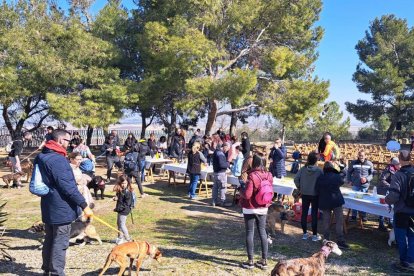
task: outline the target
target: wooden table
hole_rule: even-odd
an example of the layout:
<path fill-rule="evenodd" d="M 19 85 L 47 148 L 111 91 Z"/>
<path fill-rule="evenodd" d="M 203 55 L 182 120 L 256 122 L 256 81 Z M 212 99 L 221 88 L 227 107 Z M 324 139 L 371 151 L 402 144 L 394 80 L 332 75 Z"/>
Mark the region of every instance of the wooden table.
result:
<path fill-rule="evenodd" d="M 145 167 L 149 172 L 151 183 L 154 183 L 154 179 L 153 175 L 154 175 L 152 167 L 154 167 L 151 165 L 159 164 L 163 165 L 162 168 L 163 168 L 165 164 L 172 163 L 173 163 L 173 160 L 169 159 L 159 158 L 154 158 L 148 157 L 150 158 L 146 158 Z"/>

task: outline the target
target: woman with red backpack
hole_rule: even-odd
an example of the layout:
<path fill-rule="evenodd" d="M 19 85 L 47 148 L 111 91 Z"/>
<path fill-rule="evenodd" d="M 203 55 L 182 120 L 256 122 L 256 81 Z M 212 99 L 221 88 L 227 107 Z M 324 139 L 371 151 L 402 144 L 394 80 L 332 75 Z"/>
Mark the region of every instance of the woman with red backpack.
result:
<path fill-rule="evenodd" d="M 239 203 L 243 210 L 246 232 L 246 242 L 248 261 L 242 263 L 241 266 L 247 269 L 253 269 L 255 265 L 263 270 L 267 269 L 268 244 L 266 230 L 265 231 L 267 212 L 273 196 L 273 177 L 271 173 L 266 170 L 266 158 L 262 153 L 256 152 L 253 157 L 252 165 L 252 169 L 249 173 L 247 183 L 240 179 L 240 195 L 241 199 Z M 260 236 L 262 253 L 262 259 L 254 264 L 253 260 L 253 252 L 254 246 L 253 242 L 254 234 L 254 224 L 256 224 Z"/>

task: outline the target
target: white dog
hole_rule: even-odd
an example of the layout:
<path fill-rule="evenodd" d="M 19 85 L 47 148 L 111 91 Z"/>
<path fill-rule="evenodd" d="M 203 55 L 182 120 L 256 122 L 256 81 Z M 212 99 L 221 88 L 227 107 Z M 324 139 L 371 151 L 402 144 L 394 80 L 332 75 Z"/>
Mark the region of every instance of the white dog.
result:
<path fill-rule="evenodd" d="M 390 247 L 393 243 L 396 244 L 395 236 L 394 227 L 389 233 L 389 238 L 388 243 Z M 408 239 L 406 236 L 407 246 L 408 244 Z"/>

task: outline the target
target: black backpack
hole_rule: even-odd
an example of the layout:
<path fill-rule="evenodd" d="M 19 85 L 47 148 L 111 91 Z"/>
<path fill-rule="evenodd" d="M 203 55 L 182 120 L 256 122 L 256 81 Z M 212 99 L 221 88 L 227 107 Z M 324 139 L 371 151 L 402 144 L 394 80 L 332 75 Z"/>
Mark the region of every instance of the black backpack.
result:
<path fill-rule="evenodd" d="M 408 178 L 407 189 L 407 196 L 405 200 L 405 203 L 407 207 L 414 208 L 414 173 L 410 173 L 410 172 L 404 169 L 399 170 L 404 173 L 407 177 Z"/>
<path fill-rule="evenodd" d="M 133 152 L 129 152 L 125 155 L 124 164 L 124 169 L 129 172 L 132 171 L 136 170 L 137 166 L 137 162 L 136 162 L 134 153 Z"/>

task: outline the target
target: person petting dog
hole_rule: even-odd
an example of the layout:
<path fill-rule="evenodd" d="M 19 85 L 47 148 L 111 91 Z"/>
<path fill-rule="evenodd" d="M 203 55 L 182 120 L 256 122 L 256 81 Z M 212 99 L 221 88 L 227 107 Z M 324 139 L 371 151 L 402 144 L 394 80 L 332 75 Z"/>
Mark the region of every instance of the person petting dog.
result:
<path fill-rule="evenodd" d="M 342 206 L 345 202 L 339 187 L 345 183 L 338 170 L 334 168 L 333 162 L 328 161 L 324 163 L 323 174 L 316 179 L 315 189 L 319 195 L 319 207 L 323 212 L 323 231 L 324 239 L 329 240 L 331 213 L 333 212 L 335 216 L 337 244 L 339 248 L 346 249 L 350 249 L 349 245 L 344 242 L 343 221 L 343 211 Z"/>
<path fill-rule="evenodd" d="M 13 141 L 11 148 L 11 150 L 8 155 L 10 162 L 11 160 L 12 166 L 12 171 L 13 173 L 17 173 L 21 171 L 22 170 L 20 162 L 20 156 L 23 151 L 23 145 L 24 141 L 30 141 L 32 138 L 32 134 L 28 132 L 27 132 L 23 134 L 23 137 L 17 137 L 17 139 Z M 21 184 L 21 180 L 19 177 L 17 180 L 13 182 L 12 188 L 23 188 L 25 187 Z"/>
<path fill-rule="evenodd" d="M 66 150 L 70 142 L 70 133 L 65 130 L 58 129 L 52 132 L 52 140 L 48 141 L 43 148 L 42 152 L 36 157 L 34 164 L 38 164 L 39 169 L 44 183 L 49 187 L 50 192 L 41 198 L 41 206 L 42 220 L 45 224 L 45 238 L 42 250 L 42 264 L 43 276 L 51 275 L 65 276 L 64 270 L 65 266 L 66 252 L 69 246 L 69 242 L 71 230 L 71 223 L 77 219 L 81 213 L 79 207 L 81 207 L 85 216 L 89 217 L 93 215 L 93 211 L 89 208 L 85 199 L 78 190 L 75 179 L 68 161 L 66 158 L 67 154 Z"/>
<path fill-rule="evenodd" d="M 241 182 L 240 194 L 241 200 L 240 204 L 243 209 L 243 213 L 245 222 L 246 236 L 246 245 L 248 260 L 242 263 L 242 267 L 249 269 L 253 269 L 255 265 L 263 270 L 267 270 L 267 263 L 268 247 L 267 234 L 265 228 L 268 209 L 270 203 L 263 205 L 259 205 L 256 200 L 256 195 L 259 191 L 263 179 L 267 179 L 272 186 L 273 178 L 271 173 L 266 170 L 266 157 L 261 153 L 256 152 L 253 156 L 252 169 L 248 175 L 248 179 L 246 183 Z M 256 224 L 260 236 L 262 253 L 262 259 L 254 264 L 253 258 L 254 242 L 253 244 L 254 234 L 254 224 Z"/>
<path fill-rule="evenodd" d="M 188 155 L 187 173 L 189 174 L 190 178 L 190 183 L 188 192 L 190 199 L 196 199 L 199 197 L 195 194 L 198 182 L 201 172 L 201 163 L 206 163 L 207 161 L 203 154 L 199 151 L 202 145 L 198 142 L 194 142 L 192 146 L 192 148 Z"/>
<path fill-rule="evenodd" d="M 299 170 L 294 179 L 295 184 L 298 190 L 301 192 L 302 203 L 301 226 L 302 224 L 303 235 L 302 239 L 305 240 L 309 238 L 309 234 L 307 232 L 307 218 L 310 205 L 312 205 L 311 215 L 312 221 L 312 230 L 313 234 L 312 241 L 316 242 L 322 239 L 317 233 L 317 217 L 319 202 L 319 197 L 318 193 L 315 188 L 316 181 L 319 176 L 323 173 L 321 169 L 316 165 L 318 158 L 318 153 L 313 152 L 308 155 L 308 159 L 306 165 Z"/>
<path fill-rule="evenodd" d="M 109 183 L 113 164 L 115 163 L 119 170 L 120 168 L 121 170 L 122 166 L 118 156 L 116 150 L 119 150 L 120 146 L 120 144 L 115 141 L 115 137 L 111 135 L 110 135 L 101 148 L 102 152 L 106 152 L 107 164 L 107 176 L 106 183 Z"/>
<path fill-rule="evenodd" d="M 125 238 L 124 240 L 122 233 L 118 233 L 118 237 L 115 243 L 120 244 L 131 241 L 126 224 L 126 220 L 128 215 L 131 211 L 130 207 L 133 199 L 132 193 L 133 189 L 131 185 L 131 182 L 127 175 L 123 174 L 124 175 L 120 175 L 114 187 L 114 191 L 116 192 L 116 196 L 114 197 L 114 201 L 117 201 L 116 208 L 113 210 L 118 213 L 117 218 L 117 222 L 118 230 L 124 234 Z"/>

